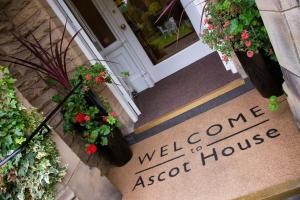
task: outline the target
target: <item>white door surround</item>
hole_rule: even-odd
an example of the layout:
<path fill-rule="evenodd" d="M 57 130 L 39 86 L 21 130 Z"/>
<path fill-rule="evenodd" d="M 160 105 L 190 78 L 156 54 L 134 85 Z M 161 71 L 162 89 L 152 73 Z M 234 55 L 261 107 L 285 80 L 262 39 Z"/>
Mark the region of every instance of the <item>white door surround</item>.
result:
<path fill-rule="evenodd" d="M 101 64 L 103 64 L 112 76 L 113 81 L 117 84 L 107 84 L 108 87 L 113 94 L 119 102 L 125 111 L 129 116 L 134 123 L 138 120 L 138 115 L 142 114 L 127 92 L 119 80 L 114 74 L 106 62 L 101 61 Z M 66 19 L 69 19 L 67 25 L 67 31 L 73 36 L 77 31 L 82 29 L 82 28 L 77 20 L 63 0 L 47 0 L 49 5 L 62 23 L 64 24 L 66 21 Z M 87 58 L 90 60 L 91 64 L 95 64 L 96 60 L 102 60 L 104 59 L 88 36 L 85 31 L 81 31 L 75 39 L 74 39 Z"/>

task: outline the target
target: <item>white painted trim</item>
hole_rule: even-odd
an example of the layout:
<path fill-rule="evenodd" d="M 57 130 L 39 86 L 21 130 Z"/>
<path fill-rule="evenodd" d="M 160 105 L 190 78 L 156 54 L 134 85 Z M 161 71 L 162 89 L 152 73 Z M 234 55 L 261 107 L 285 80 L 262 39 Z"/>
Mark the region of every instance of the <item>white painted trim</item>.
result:
<path fill-rule="evenodd" d="M 100 61 L 107 69 L 112 76 L 113 80 L 116 84 L 107 84 L 108 87 L 117 99 L 134 123 L 138 120 L 138 117 L 141 113 L 135 104 L 126 91 L 117 78 L 113 73 L 109 67 L 106 62 Z M 76 31 L 81 29 L 81 27 L 72 13 L 64 2 L 63 0 L 47 0 L 48 3 L 62 23 L 65 23 L 67 17 L 71 20 L 68 21 L 67 28 L 68 32 L 73 36 L 76 32 Z M 103 60 L 103 58 L 97 50 L 90 39 L 84 31 L 80 31 L 82 32 L 75 38 L 75 41 L 88 59 L 89 59 L 92 64 L 97 61 L 94 59 Z"/>

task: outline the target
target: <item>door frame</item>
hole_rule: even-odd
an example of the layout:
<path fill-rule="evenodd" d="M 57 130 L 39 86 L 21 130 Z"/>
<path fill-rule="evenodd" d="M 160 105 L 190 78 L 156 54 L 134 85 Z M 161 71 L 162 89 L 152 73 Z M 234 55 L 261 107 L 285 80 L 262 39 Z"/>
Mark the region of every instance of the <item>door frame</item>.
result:
<path fill-rule="evenodd" d="M 104 60 L 103 58 L 95 46 L 77 20 L 71 11 L 68 7 L 63 0 L 47 0 L 47 2 L 57 16 L 60 21 L 64 24 L 68 18 L 69 19 L 66 27 L 68 32 L 73 35 L 79 30 L 83 30 L 74 39 L 77 44 L 84 54 L 87 57 L 91 64 L 97 63 L 97 60 Z M 131 98 L 123 86 L 116 77 L 108 65 L 105 61 L 101 61 L 101 63 L 108 71 L 112 76 L 113 81 L 117 84 L 107 84 L 107 86 L 119 102 L 132 121 L 135 122 L 138 120 L 138 117 L 141 113 L 137 106 Z"/>

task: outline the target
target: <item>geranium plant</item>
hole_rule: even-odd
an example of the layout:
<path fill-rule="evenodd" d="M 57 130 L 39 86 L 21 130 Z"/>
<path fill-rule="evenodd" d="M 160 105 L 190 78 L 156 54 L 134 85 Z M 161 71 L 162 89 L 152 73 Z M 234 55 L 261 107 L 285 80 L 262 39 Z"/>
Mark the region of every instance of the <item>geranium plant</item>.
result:
<path fill-rule="evenodd" d="M 272 46 L 258 10 L 255 3 L 255 0 L 220 0 L 214 1 L 208 0 L 206 4 L 204 23 L 204 29 L 202 35 L 202 41 L 207 44 L 211 48 L 221 52 L 224 61 L 227 62 L 231 56 L 232 51 L 241 51 L 246 52 L 248 57 L 251 58 L 257 53 L 262 50 L 266 55 L 270 56 L 271 59 L 276 60 L 276 56 L 273 52 Z"/>
<path fill-rule="evenodd" d="M 64 132 L 75 132 L 79 134 L 85 140 L 87 144 L 85 149 L 88 154 L 94 154 L 97 149 L 97 145 L 108 145 L 108 138 L 115 128 L 119 128 L 119 123 L 116 112 L 112 111 L 107 102 L 102 102 L 105 110 L 100 110 L 96 105 L 91 105 L 86 97 L 86 92 L 92 88 L 98 87 L 100 85 L 106 83 L 112 83 L 112 80 L 106 69 L 100 64 L 94 64 L 93 66 L 89 67 L 82 66 L 77 68 L 71 80 L 71 84 L 75 85 L 79 82 L 79 77 L 83 77 L 84 81 L 82 86 L 70 97 L 64 107 Z"/>

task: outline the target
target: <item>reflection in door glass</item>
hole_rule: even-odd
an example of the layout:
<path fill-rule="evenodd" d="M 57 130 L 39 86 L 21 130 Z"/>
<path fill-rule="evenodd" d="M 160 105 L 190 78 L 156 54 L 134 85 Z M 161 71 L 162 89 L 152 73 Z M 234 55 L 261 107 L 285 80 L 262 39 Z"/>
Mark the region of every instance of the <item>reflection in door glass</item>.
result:
<path fill-rule="evenodd" d="M 95 6 L 91 0 L 71 0 L 71 1 L 85 21 L 86 23 L 92 31 L 98 40 L 104 48 L 108 46 L 113 43 L 116 39 L 115 37 L 108 26 Z"/>
<path fill-rule="evenodd" d="M 180 18 L 183 8 L 179 1 L 175 4 L 170 12 L 166 14 L 155 24 L 155 22 L 165 6 L 170 0 L 114 0 L 116 4 L 120 9 L 131 28 L 154 64 L 158 63 L 173 55 L 179 51 L 199 40 L 199 39 L 193 28 L 191 23 L 188 18 L 188 16 L 184 13 L 180 27 L 179 24 Z M 179 28 L 179 38 L 177 43 L 177 34 Z"/>

